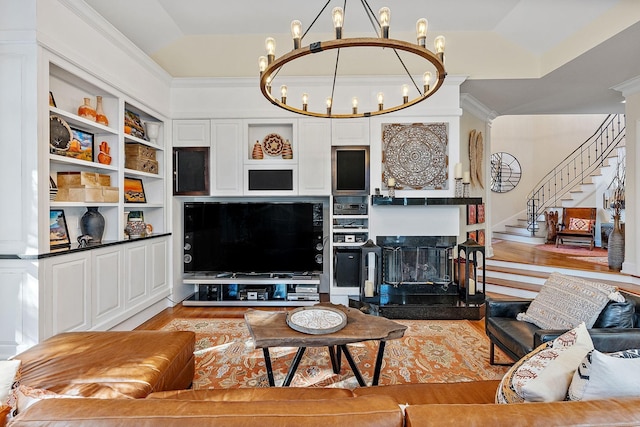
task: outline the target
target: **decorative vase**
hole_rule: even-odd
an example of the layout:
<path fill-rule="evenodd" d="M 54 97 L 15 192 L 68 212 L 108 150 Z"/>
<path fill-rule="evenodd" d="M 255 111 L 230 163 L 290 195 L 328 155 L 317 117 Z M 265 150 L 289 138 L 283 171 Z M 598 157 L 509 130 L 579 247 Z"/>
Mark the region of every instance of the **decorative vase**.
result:
<path fill-rule="evenodd" d="M 157 139 L 159 135 L 160 123 L 156 122 L 152 122 L 146 121 L 144 123 L 146 134 L 146 136 L 150 139 L 148 140 L 154 144 L 158 143 L 157 142 Z"/>
<path fill-rule="evenodd" d="M 96 110 L 96 122 L 97 122 L 105 126 L 109 126 L 109 122 L 108 119 L 104 113 L 103 109 L 102 96 L 97 96 L 96 99 L 97 103 Z"/>
<path fill-rule="evenodd" d="M 78 115 L 81 117 L 86 118 L 86 119 L 95 121 L 96 119 L 96 111 L 91 105 L 90 98 L 84 98 L 84 104 L 81 105 L 78 109 Z"/>
<path fill-rule="evenodd" d="M 615 215 L 613 229 L 608 240 L 608 265 L 610 269 L 617 271 L 621 270 L 624 259 L 624 251 L 625 241 L 623 233 L 620 226 L 620 219 L 619 215 Z"/>
<path fill-rule="evenodd" d="M 83 235 L 87 235 L 91 237 L 90 244 L 94 244 L 101 243 L 105 226 L 105 220 L 101 213 L 98 211 L 98 207 L 87 207 L 87 212 L 81 217 L 80 224 L 81 231 Z"/>
<path fill-rule="evenodd" d="M 256 141 L 256 142 L 253 147 L 252 154 L 252 159 L 263 159 L 264 157 L 264 153 L 261 145 L 259 141 Z"/>
<path fill-rule="evenodd" d="M 106 141 L 102 141 L 99 148 L 98 161 L 99 163 L 107 165 L 111 164 L 112 158 L 110 155 L 110 148 L 107 142 Z"/>
<path fill-rule="evenodd" d="M 282 150 L 282 158 L 285 159 L 293 159 L 293 155 L 292 148 L 291 144 L 288 139 L 284 142 Z"/>

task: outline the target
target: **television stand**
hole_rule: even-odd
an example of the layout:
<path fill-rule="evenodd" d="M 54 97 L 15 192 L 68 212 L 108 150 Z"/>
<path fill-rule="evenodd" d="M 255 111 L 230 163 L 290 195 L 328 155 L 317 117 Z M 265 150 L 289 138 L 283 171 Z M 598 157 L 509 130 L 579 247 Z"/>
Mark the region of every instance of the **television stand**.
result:
<path fill-rule="evenodd" d="M 183 284 L 194 285 L 194 294 L 188 299 L 182 302 L 184 306 L 305 306 L 314 305 L 319 302 L 319 293 L 320 275 L 297 275 L 271 273 L 269 274 L 232 274 L 221 277 L 217 275 L 184 274 Z"/>

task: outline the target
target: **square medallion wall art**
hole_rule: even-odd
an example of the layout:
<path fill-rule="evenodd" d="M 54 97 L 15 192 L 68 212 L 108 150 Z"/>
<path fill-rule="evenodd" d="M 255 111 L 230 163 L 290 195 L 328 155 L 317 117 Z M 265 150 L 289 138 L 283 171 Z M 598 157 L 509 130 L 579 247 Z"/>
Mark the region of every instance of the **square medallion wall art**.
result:
<path fill-rule="evenodd" d="M 443 190 L 448 188 L 448 123 L 415 123 L 413 124 L 382 124 L 382 182 L 384 188 L 389 178 L 394 178 L 397 189 L 432 190 Z"/>

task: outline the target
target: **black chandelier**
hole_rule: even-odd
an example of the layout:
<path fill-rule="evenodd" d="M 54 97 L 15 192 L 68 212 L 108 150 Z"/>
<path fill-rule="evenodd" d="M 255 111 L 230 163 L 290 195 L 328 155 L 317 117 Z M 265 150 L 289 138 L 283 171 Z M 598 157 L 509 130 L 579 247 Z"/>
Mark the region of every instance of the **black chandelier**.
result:
<path fill-rule="evenodd" d="M 389 38 L 390 10 L 386 7 L 380 8 L 377 18 L 366 0 L 360 0 L 367 16 L 378 36 L 374 37 L 342 38 L 343 26 L 347 1 L 345 0 L 343 7 L 334 7 L 331 13 L 335 32 L 335 40 L 313 42 L 307 46 L 301 46 L 303 38 L 315 23 L 332 0 L 328 0 L 305 33 L 302 33 L 302 24 L 297 19 L 291 22 L 291 31 L 293 42 L 293 50 L 277 58 L 275 54 L 275 40 L 269 36 L 265 42 L 267 55 L 259 57 L 260 87 L 262 93 L 272 104 L 289 111 L 302 115 L 325 118 L 352 118 L 376 116 L 404 109 L 423 101 L 435 93 L 442 85 L 446 76 L 444 65 L 444 54 L 445 40 L 443 36 L 436 37 L 434 41 L 435 53 L 426 48 L 428 21 L 423 18 L 418 19 L 416 26 L 417 42 L 413 43 Z M 377 93 L 377 107 L 360 113 L 357 97 L 352 98 L 351 113 L 334 113 L 333 104 L 341 48 L 368 47 L 392 49 L 405 71 L 410 82 L 416 90 L 417 96 L 410 100 L 410 84 L 403 84 L 399 90 L 400 95 L 396 98 L 402 101 L 389 106 L 385 104 L 384 92 Z M 272 95 L 272 83 L 284 65 L 305 56 L 329 50 L 337 50 L 332 84 L 329 95 L 326 99 L 326 111 L 312 111 L 309 107 L 309 95 L 303 92 L 299 108 L 287 100 L 287 85 L 280 85 L 280 97 Z M 426 60 L 435 71 L 435 76 L 429 71 L 424 72 L 421 87 L 417 84 L 397 51 L 404 51 Z"/>

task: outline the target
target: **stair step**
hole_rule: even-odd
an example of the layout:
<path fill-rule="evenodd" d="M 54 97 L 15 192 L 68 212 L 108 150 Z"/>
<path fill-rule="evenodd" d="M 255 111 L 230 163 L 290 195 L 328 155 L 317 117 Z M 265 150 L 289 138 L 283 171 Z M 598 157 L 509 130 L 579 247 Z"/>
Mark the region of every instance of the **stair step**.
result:
<path fill-rule="evenodd" d="M 526 236 L 519 234 L 510 233 L 505 231 L 503 232 L 495 232 L 495 230 L 492 234 L 493 238 L 524 243 L 537 244 L 544 244 L 544 237 L 537 237 Z"/>
<path fill-rule="evenodd" d="M 518 280 L 513 280 L 493 278 L 486 278 L 485 280 L 487 285 L 493 285 L 511 288 L 512 289 L 522 290 L 532 292 L 539 292 L 541 285 L 533 284 L 526 283 Z"/>

